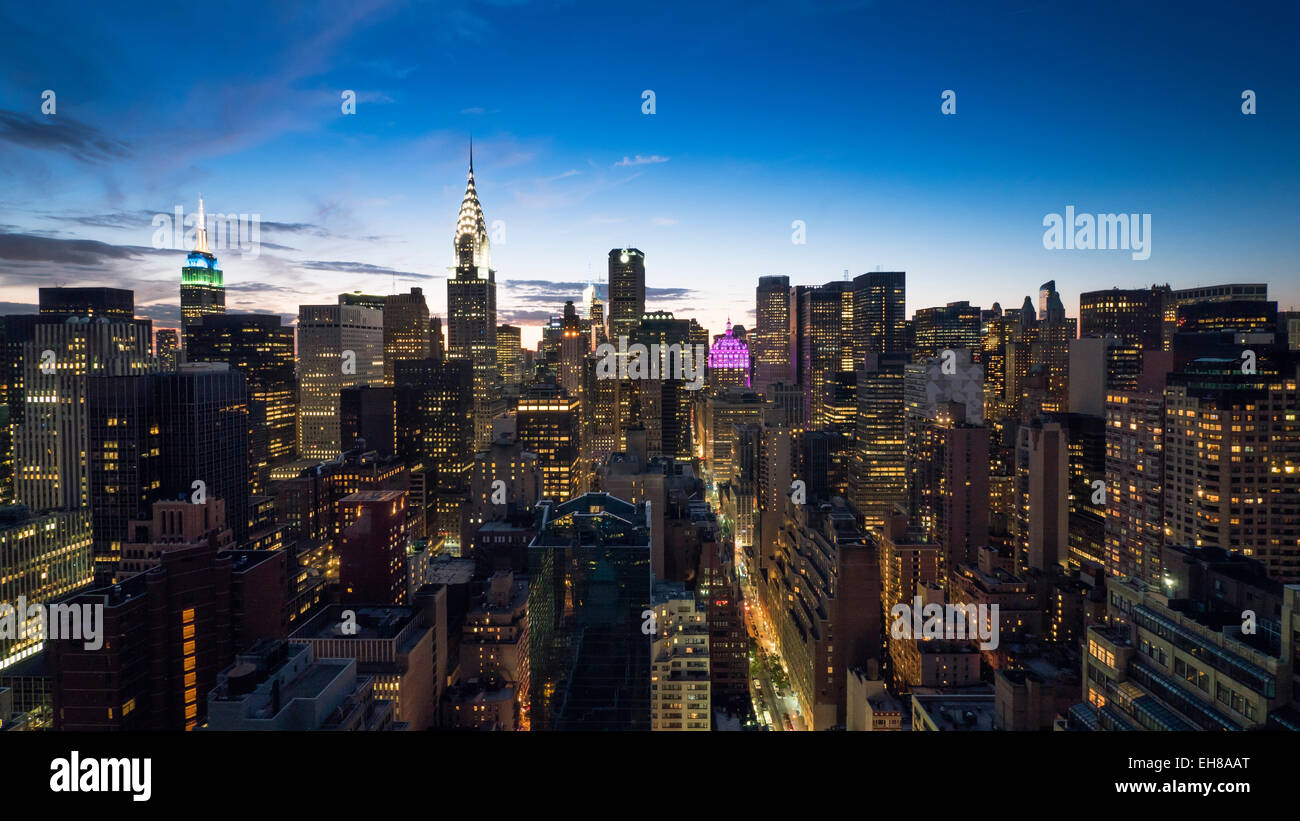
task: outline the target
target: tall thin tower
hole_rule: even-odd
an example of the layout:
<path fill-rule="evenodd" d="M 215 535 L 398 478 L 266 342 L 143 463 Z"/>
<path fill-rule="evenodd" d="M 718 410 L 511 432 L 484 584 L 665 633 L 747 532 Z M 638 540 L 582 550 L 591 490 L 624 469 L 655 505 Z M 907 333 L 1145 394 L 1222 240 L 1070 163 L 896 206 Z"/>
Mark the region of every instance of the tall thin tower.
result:
<path fill-rule="evenodd" d="M 200 321 L 203 316 L 225 314 L 225 298 L 223 274 L 217 263 L 217 259 L 209 249 L 203 201 L 200 196 L 197 223 L 196 246 L 188 256 L 183 270 L 180 291 L 182 326 L 182 335 L 185 349 L 189 350 L 191 326 Z"/>
<path fill-rule="evenodd" d="M 475 187 L 471 144 L 467 186 L 458 218 L 453 243 L 456 261 L 453 277 L 448 279 L 448 358 L 468 360 L 472 363 L 476 447 L 485 447 L 490 439 L 491 421 L 496 399 L 500 395 L 496 339 L 497 326 L 495 273 L 490 266 L 490 246 L 485 220 Z"/>

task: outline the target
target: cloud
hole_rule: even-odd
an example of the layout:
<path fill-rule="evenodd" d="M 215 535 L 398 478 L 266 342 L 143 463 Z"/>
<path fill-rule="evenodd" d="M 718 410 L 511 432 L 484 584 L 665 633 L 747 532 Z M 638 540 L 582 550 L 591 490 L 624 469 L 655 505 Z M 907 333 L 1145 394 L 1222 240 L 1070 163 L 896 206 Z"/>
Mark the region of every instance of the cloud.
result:
<path fill-rule="evenodd" d="M 125 158 L 131 154 L 127 143 L 107 137 L 96 128 L 67 117 L 57 115 L 44 119 L 37 119 L 31 116 L 8 110 L 0 110 L 0 142 L 9 142 L 29 149 L 48 151 L 71 156 L 82 162 L 94 164 L 106 163 Z"/>
<path fill-rule="evenodd" d="M 693 296 L 696 292 L 694 289 L 682 287 L 646 287 L 646 295 L 647 299 L 653 298 L 657 299 L 670 300 L 686 299 Z"/>
<path fill-rule="evenodd" d="M 648 156 L 637 154 L 634 158 L 630 158 L 625 155 L 621 161 L 614 164 L 615 167 L 636 166 L 648 164 L 652 164 L 665 163 L 669 161 L 670 157 L 662 157 L 656 154 Z"/>
<path fill-rule="evenodd" d="M 544 323 L 558 313 L 544 310 L 527 310 L 498 308 L 498 323 L 509 324 L 523 324 Z"/>
<path fill-rule="evenodd" d="M 105 261 L 131 259 L 148 254 L 174 254 L 174 251 L 161 251 L 148 247 L 115 245 L 94 240 L 76 239 L 65 239 L 34 234 L 0 233 L 0 260 L 22 263 L 50 263 L 93 266 L 102 265 Z"/>
<path fill-rule="evenodd" d="M 394 276 L 407 278 L 430 279 L 446 278 L 441 274 L 431 274 L 403 271 L 387 267 L 366 263 L 347 261 L 304 261 L 295 263 L 299 267 L 308 269 L 366 275 Z"/>

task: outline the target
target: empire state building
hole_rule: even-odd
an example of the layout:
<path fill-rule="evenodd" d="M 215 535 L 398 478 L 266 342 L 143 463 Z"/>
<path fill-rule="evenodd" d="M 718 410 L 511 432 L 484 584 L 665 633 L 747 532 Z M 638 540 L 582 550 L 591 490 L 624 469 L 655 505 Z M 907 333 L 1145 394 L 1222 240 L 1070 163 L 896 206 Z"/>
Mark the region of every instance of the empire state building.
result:
<path fill-rule="evenodd" d="M 492 418 L 500 395 L 496 342 L 496 296 L 495 273 L 490 266 L 490 246 L 485 220 L 475 187 L 471 147 L 467 187 L 459 214 L 453 244 L 457 262 L 453 276 L 448 281 L 448 358 L 468 360 L 472 363 L 474 406 L 475 447 L 489 445 Z"/>
<path fill-rule="evenodd" d="M 209 248 L 203 202 L 200 197 L 197 224 L 196 247 L 188 256 L 182 271 L 180 294 L 182 333 L 185 351 L 189 351 L 192 326 L 208 315 L 220 315 L 226 313 L 223 273 L 217 266 L 217 259 Z"/>

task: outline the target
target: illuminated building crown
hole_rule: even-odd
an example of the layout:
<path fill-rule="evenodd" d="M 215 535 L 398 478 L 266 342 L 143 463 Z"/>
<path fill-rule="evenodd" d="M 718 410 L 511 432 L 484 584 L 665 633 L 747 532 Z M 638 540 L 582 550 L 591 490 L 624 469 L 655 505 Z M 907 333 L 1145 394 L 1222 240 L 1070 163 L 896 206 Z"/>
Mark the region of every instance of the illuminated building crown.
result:
<path fill-rule="evenodd" d="M 454 244 L 458 267 L 490 268 L 490 249 L 485 219 L 475 186 L 472 162 L 472 144 L 471 142 L 470 163 L 466 190 L 458 218 Z"/>

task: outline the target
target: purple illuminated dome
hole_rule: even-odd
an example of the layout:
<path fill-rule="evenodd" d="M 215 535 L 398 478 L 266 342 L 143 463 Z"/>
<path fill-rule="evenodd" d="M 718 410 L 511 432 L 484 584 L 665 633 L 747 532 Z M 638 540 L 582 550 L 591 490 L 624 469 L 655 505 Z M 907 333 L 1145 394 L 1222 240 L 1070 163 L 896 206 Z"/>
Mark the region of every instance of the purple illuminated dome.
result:
<path fill-rule="evenodd" d="M 734 336 L 732 324 L 728 318 L 725 334 L 716 337 L 708 355 L 708 366 L 710 371 L 729 371 L 734 372 L 726 375 L 735 379 L 723 379 L 728 383 L 750 387 L 750 352 L 746 342 Z"/>

